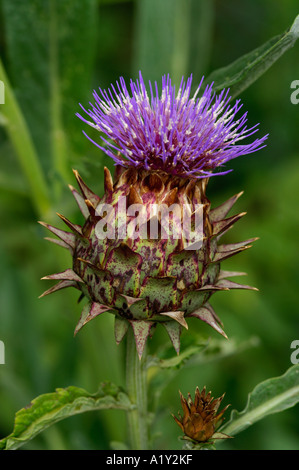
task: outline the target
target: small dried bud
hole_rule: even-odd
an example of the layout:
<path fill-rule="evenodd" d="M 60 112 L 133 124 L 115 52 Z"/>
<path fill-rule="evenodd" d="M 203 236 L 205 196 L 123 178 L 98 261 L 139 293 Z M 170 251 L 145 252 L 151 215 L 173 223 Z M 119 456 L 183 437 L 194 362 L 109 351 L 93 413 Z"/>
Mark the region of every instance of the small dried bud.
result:
<path fill-rule="evenodd" d="M 227 405 L 218 415 L 217 412 L 224 395 L 214 400 L 210 392 L 206 394 L 206 387 L 200 392 L 197 386 L 195 393 L 194 403 L 189 393 L 187 399 L 180 393 L 182 407 L 183 409 L 183 417 L 179 414 L 179 418 L 173 416 L 176 422 L 180 427 L 186 436 L 191 439 L 198 442 L 206 442 L 213 437 L 216 430 L 222 422 L 222 417 L 229 405 Z"/>

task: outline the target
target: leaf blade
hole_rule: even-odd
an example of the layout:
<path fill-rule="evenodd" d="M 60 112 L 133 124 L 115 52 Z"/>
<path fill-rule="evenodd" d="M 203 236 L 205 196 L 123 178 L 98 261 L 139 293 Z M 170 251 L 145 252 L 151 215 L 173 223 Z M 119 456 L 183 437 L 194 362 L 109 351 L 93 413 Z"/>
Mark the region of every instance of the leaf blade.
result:
<path fill-rule="evenodd" d="M 237 59 L 229 65 L 213 71 L 205 80 L 205 84 L 214 82 L 213 88 L 215 92 L 219 91 L 225 88 L 230 88 L 230 96 L 234 98 L 246 89 L 264 73 L 290 48 L 294 45 L 299 36 L 299 14 L 295 19 L 291 27 L 285 32 L 272 38 L 262 45 Z"/>
<path fill-rule="evenodd" d="M 28 126 L 10 83 L 1 59 L 0 60 L 0 76 L 5 84 L 5 97 L 6 101 L 1 114 L 4 120 L 3 124 L 13 147 L 14 147 L 21 168 L 27 180 L 33 205 L 34 205 L 37 213 L 42 217 L 50 211 L 50 201 L 49 190 L 45 176 L 37 154 L 35 146 Z"/>
<path fill-rule="evenodd" d="M 261 419 L 271 414 L 277 413 L 294 406 L 299 402 L 299 365 L 295 365 L 290 368 L 281 376 L 269 379 L 258 384 L 249 395 L 246 407 L 242 412 L 232 410 L 230 421 L 220 428 L 220 431 L 232 436 L 240 432 Z"/>
<path fill-rule="evenodd" d="M 14 86 L 16 97 L 30 131 L 35 148 L 45 172 L 53 169 L 65 178 L 69 159 L 78 156 L 86 144 L 81 133 L 81 122 L 74 116 L 79 107 L 78 103 L 88 98 L 92 82 L 92 73 L 94 65 L 96 46 L 98 10 L 98 0 L 87 0 L 83 2 L 79 0 L 61 2 L 45 0 L 34 0 L 25 3 L 20 0 L 3 0 L 2 5 L 5 28 L 6 45 L 9 62 L 9 76 Z"/>
<path fill-rule="evenodd" d="M 59 388 L 54 392 L 41 395 L 35 398 L 28 407 L 19 410 L 16 414 L 14 428 L 12 433 L 0 441 L 0 450 L 11 450 L 16 449 L 23 445 L 45 429 L 65 418 L 88 411 L 106 409 L 116 409 L 129 410 L 133 408 L 128 397 L 121 389 L 110 383 L 103 383 L 95 394 L 91 394 L 83 389 L 73 386 L 65 388 Z"/>

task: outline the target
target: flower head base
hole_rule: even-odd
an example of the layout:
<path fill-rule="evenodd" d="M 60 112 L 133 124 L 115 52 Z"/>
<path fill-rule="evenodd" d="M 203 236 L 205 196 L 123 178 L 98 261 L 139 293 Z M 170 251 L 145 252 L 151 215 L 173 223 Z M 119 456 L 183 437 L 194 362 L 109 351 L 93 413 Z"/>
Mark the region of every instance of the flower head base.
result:
<path fill-rule="evenodd" d="M 162 171 L 181 177 L 202 178 L 214 175 L 213 170 L 238 156 L 251 153 L 262 148 L 267 135 L 248 144 L 240 144 L 241 141 L 258 131 L 257 125 L 247 129 L 247 113 L 235 119 L 242 105 L 238 99 L 232 107 L 230 103 L 229 90 L 223 90 L 217 97 L 212 89 L 212 84 L 206 87 L 201 97 L 199 96 L 203 78 L 193 96 L 191 96 L 192 75 L 185 83 L 182 78 L 178 93 L 172 84 L 169 75 L 162 78 L 162 92 L 160 97 L 156 81 L 154 88 L 149 81 L 150 94 L 147 91 L 141 73 L 138 81 L 130 81 L 131 96 L 122 77 L 116 84 L 117 89 L 112 85 L 108 91 L 100 89 L 100 94 L 94 93 L 95 104 L 90 103 L 91 109 L 85 110 L 91 121 L 77 114 L 82 120 L 105 135 L 101 137 L 106 147 L 93 142 L 116 162 L 115 163 L 125 167 L 131 166 L 147 170 Z M 215 174 L 225 174 L 232 170 L 226 170 Z"/>
<path fill-rule="evenodd" d="M 209 441 L 212 438 L 226 438 L 230 437 L 223 434 L 217 433 L 219 436 L 215 435 L 215 431 L 220 425 L 222 421 L 222 417 L 229 405 L 227 405 L 217 416 L 217 412 L 224 395 L 214 400 L 210 392 L 206 394 L 206 390 L 205 386 L 201 392 L 197 386 L 195 393 L 194 403 L 189 393 L 186 400 L 180 392 L 180 394 L 183 411 L 183 418 L 179 413 L 179 419 L 173 416 L 175 420 L 185 434 L 185 438 L 201 443 Z"/>
<path fill-rule="evenodd" d="M 106 148 L 96 144 L 112 157 L 117 166 L 113 178 L 107 168 L 103 169 L 105 194 L 101 198 L 88 187 L 78 173 L 74 171 L 80 191 L 69 186 L 84 218 L 82 226 L 73 223 L 63 216 L 58 214 L 71 232 L 67 232 L 47 224 L 41 223 L 61 240 L 48 239 L 71 251 L 73 268 L 42 278 L 60 281 L 45 292 L 43 296 L 67 287 L 77 288 L 87 300 L 74 333 L 105 312 L 115 316 L 115 340 L 120 344 L 129 328 L 133 329 L 138 354 L 141 359 L 147 341 L 159 323 L 165 328 L 175 349 L 179 354 L 181 329 L 188 329 L 187 318 L 192 317 L 206 323 L 224 337 L 223 325 L 209 302 L 214 292 L 235 289 L 257 290 L 252 287 L 228 279 L 245 273 L 221 270 L 222 261 L 249 248 L 255 239 L 229 244 L 219 244 L 222 235 L 246 213 L 226 217 L 242 193 L 237 194 L 213 209 L 206 193 L 208 178 L 215 168 L 242 154 L 250 153 L 260 148 L 266 137 L 242 146 L 238 142 L 256 132 L 256 127 L 246 129 L 246 113 L 238 120 L 233 120 L 241 107 L 238 101 L 230 108 L 227 90 L 217 97 L 212 92 L 212 85 L 206 88 L 201 98 L 197 98 L 201 86 L 190 99 L 192 77 L 181 83 L 177 95 L 168 75 L 162 79 L 162 95 L 150 85 L 149 96 L 140 73 L 139 81 L 131 83 L 131 96 L 122 78 L 115 89 L 100 92 L 101 97 L 94 93 L 96 102 L 87 113 L 93 122 L 82 119 L 102 133 Z M 202 439 L 206 439 L 217 420 L 213 414 L 219 401 L 213 404 L 208 403 L 209 415 L 203 422 Z M 190 226 L 185 227 L 185 210 L 189 216 Z M 123 208 L 119 211 L 119 201 L 124 201 Z M 209 400 L 204 395 L 201 400 Z"/>

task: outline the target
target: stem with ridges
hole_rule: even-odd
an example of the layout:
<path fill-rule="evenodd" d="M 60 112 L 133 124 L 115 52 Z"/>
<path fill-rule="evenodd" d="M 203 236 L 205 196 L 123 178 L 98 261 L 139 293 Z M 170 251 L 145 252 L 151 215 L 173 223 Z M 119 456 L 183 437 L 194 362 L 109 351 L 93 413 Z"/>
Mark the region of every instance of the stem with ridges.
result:
<path fill-rule="evenodd" d="M 132 403 L 136 405 L 136 408 L 127 414 L 128 420 L 128 429 L 130 444 L 132 450 L 144 450 L 148 449 L 148 425 L 147 402 L 147 388 L 146 377 L 145 358 L 146 352 L 144 352 L 141 360 L 139 359 L 136 348 L 134 334 L 132 328 L 129 328 L 127 336 L 126 378 L 127 392 Z"/>

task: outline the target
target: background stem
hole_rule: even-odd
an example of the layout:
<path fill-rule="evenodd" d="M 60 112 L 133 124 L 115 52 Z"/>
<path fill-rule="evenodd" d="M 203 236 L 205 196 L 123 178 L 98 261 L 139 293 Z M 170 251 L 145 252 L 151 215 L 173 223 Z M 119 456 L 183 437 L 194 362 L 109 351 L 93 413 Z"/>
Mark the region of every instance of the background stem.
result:
<path fill-rule="evenodd" d="M 127 336 L 126 378 L 127 392 L 132 403 L 137 405 L 135 409 L 127 413 L 128 419 L 128 430 L 131 449 L 136 450 L 144 450 L 148 449 L 148 426 L 147 403 L 147 392 L 146 379 L 145 360 L 146 352 L 144 351 L 141 361 L 139 358 L 136 349 L 134 336 L 132 328 L 129 328 Z"/>
<path fill-rule="evenodd" d="M 58 28 L 58 21 L 56 0 L 52 0 L 50 3 L 50 23 L 49 27 L 50 37 L 49 41 L 50 59 L 51 66 L 50 71 L 50 90 L 51 98 L 50 102 L 51 120 L 51 131 L 52 153 L 53 165 L 58 174 L 63 180 L 68 181 L 69 176 L 70 176 L 67 163 L 67 146 L 65 133 L 63 128 L 62 111 L 61 80 L 60 81 L 59 59 Z M 58 181 L 55 186 L 56 193 L 61 191 L 61 183 Z"/>
<path fill-rule="evenodd" d="M 1 108 L 1 114 L 4 119 L 4 126 L 7 132 L 11 142 L 16 152 L 17 157 L 24 174 L 28 182 L 32 202 L 35 208 L 37 213 L 40 217 L 44 217 L 50 211 L 51 207 L 48 188 L 46 180 L 28 128 L 20 108 L 16 100 L 1 60 L 0 61 L 0 77 L 3 81 L 5 86 L 5 103 Z"/>

